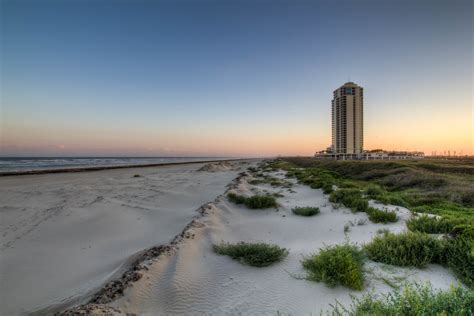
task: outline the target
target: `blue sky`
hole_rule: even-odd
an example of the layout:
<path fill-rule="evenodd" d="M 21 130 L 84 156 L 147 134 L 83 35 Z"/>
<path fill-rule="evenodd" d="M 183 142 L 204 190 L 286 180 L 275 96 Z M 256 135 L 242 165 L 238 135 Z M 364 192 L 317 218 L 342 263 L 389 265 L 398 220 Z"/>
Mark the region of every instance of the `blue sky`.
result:
<path fill-rule="evenodd" d="M 1 89 L 1 155 L 205 155 L 260 156 L 283 154 L 308 155 L 330 144 L 330 103 L 332 91 L 349 79 L 365 87 L 365 147 L 432 151 L 453 150 L 473 153 L 472 79 L 473 67 L 472 52 L 473 34 L 471 1 L 434 1 L 139 1 L 2 1 Z"/>

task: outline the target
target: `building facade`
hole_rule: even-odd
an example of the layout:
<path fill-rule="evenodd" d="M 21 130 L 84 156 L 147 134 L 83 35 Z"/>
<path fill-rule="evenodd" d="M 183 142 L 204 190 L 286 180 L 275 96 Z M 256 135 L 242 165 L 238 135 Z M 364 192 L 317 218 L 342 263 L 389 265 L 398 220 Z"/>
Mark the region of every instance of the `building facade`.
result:
<path fill-rule="evenodd" d="M 360 155 L 363 151 L 363 88 L 352 82 L 347 82 L 333 92 L 332 109 L 332 144 L 331 149 L 333 154 L 354 155 Z"/>

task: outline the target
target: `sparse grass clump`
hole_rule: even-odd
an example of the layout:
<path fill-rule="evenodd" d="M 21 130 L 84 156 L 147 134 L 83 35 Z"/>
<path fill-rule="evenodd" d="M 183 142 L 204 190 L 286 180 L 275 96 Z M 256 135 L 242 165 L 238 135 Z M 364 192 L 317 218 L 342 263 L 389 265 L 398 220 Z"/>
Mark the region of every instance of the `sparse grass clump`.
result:
<path fill-rule="evenodd" d="M 414 231 L 427 233 L 432 234 L 445 234 L 451 232 L 455 226 L 466 223 L 467 220 L 463 218 L 441 218 L 432 216 L 422 215 L 423 216 L 413 217 L 406 222 L 407 226 L 409 230 Z"/>
<path fill-rule="evenodd" d="M 215 252 L 221 255 L 226 255 L 244 264 L 257 267 L 263 267 L 271 265 L 273 263 L 280 261 L 288 255 L 288 250 L 272 244 L 260 243 L 250 243 L 243 242 L 235 244 L 223 243 L 219 245 L 212 245 Z"/>
<path fill-rule="evenodd" d="M 304 216 L 313 216 L 320 213 L 320 209 L 317 207 L 296 207 L 292 209 L 292 212 L 297 215 Z"/>
<path fill-rule="evenodd" d="M 398 266 L 406 266 L 423 267 L 430 263 L 439 263 L 442 257 L 444 246 L 440 240 L 436 239 L 429 235 L 421 233 L 407 232 L 409 233 L 396 234 L 388 233 L 377 236 L 368 244 L 364 248 L 367 253 L 369 259 L 375 261 Z"/>
<path fill-rule="evenodd" d="M 371 221 L 375 223 L 383 223 L 385 224 L 391 222 L 397 222 L 398 218 L 396 212 L 394 211 L 384 210 L 380 210 L 376 208 L 370 207 L 369 207 L 366 212 L 367 212 L 370 222 Z"/>
<path fill-rule="evenodd" d="M 375 315 L 398 316 L 447 315 L 453 315 L 457 316 L 466 315 L 474 315 L 474 292 L 465 289 L 461 287 L 452 287 L 446 291 L 435 290 L 428 284 L 424 285 L 414 284 L 405 287 L 383 296 L 377 296 L 373 294 L 368 294 L 360 298 L 353 298 L 353 302 L 349 311 L 338 304 L 334 307 L 332 315 L 345 315 L 360 316 Z"/>
<path fill-rule="evenodd" d="M 353 289 L 360 290 L 363 288 L 364 279 L 363 270 L 364 255 L 356 246 L 347 244 L 332 246 L 321 249 L 319 253 L 306 258 L 302 262 L 303 266 L 308 272 L 307 279 L 320 282 L 321 281 L 332 287 L 338 285 L 342 285 Z"/>
<path fill-rule="evenodd" d="M 233 193 L 229 193 L 228 196 L 229 200 L 237 204 L 243 204 L 251 209 L 262 209 L 274 207 L 278 207 L 275 197 L 270 195 L 256 195 L 249 197 L 247 197 Z"/>

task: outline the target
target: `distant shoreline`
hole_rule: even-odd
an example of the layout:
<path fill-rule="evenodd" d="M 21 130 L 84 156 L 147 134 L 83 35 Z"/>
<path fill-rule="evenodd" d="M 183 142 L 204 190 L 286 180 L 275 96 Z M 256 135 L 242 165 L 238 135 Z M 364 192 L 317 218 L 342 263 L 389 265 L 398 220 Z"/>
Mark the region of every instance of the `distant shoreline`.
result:
<path fill-rule="evenodd" d="M 212 163 L 226 161 L 241 161 L 257 159 L 263 159 L 261 158 L 234 158 L 232 159 L 206 160 L 195 161 L 175 162 L 170 162 L 147 164 L 130 165 L 108 166 L 80 167 L 66 168 L 50 169 L 36 170 L 12 171 L 0 172 L 0 177 L 7 176 L 13 176 L 36 175 L 42 174 L 65 173 L 73 173 L 80 172 L 97 171 L 117 169 L 136 168 L 154 167 L 167 166 L 189 164 L 208 163 Z"/>

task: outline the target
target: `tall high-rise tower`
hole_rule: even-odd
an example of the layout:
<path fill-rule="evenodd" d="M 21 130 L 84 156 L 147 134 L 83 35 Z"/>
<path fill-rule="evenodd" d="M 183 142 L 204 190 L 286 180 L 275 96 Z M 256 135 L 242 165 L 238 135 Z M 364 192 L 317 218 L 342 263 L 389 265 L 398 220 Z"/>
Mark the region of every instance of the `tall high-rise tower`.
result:
<path fill-rule="evenodd" d="M 363 150 L 363 88 L 352 82 L 347 82 L 333 92 L 332 109 L 332 151 L 337 154 L 360 154 Z"/>

